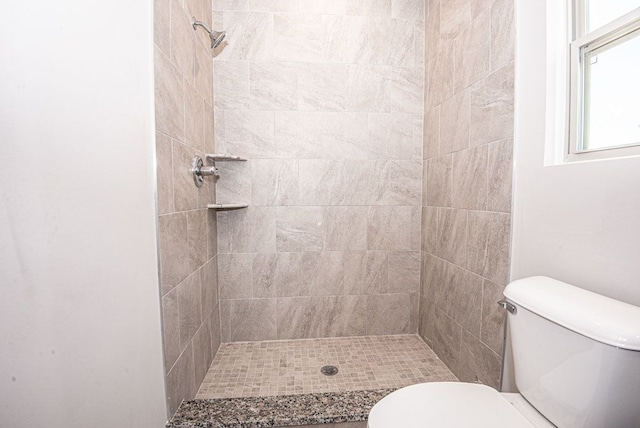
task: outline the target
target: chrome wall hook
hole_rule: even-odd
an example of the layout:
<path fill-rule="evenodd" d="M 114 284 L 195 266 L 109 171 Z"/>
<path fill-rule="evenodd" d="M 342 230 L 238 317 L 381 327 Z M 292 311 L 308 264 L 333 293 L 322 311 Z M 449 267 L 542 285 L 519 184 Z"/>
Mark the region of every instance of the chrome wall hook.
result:
<path fill-rule="evenodd" d="M 219 179 L 219 173 L 218 169 L 215 165 L 211 166 L 204 166 L 204 162 L 200 156 L 195 156 L 192 162 L 191 169 L 195 185 L 198 187 L 202 187 L 204 180 L 204 176 L 210 176 L 212 175 Z"/>
<path fill-rule="evenodd" d="M 219 46 L 224 39 L 226 35 L 226 31 L 217 31 L 212 29 L 205 23 L 201 21 L 196 20 L 195 17 L 192 17 L 192 26 L 195 31 L 198 26 L 202 27 L 208 34 L 211 40 L 211 48 L 214 49 Z"/>

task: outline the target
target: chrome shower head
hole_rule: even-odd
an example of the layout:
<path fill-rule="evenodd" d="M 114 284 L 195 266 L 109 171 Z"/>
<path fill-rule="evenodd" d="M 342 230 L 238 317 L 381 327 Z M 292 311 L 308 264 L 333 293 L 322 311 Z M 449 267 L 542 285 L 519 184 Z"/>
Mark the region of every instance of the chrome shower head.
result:
<path fill-rule="evenodd" d="M 224 39 L 226 35 L 226 32 L 224 31 L 219 32 L 214 30 L 215 31 L 210 32 L 209 34 L 211 41 L 211 48 L 213 49 L 217 48 Z"/>
<path fill-rule="evenodd" d="M 224 31 L 219 32 L 211 29 L 206 23 L 196 20 L 195 17 L 192 17 L 192 25 L 195 31 L 197 26 L 202 27 L 208 33 L 211 40 L 211 48 L 214 49 L 219 46 L 226 36 L 226 32 Z"/>

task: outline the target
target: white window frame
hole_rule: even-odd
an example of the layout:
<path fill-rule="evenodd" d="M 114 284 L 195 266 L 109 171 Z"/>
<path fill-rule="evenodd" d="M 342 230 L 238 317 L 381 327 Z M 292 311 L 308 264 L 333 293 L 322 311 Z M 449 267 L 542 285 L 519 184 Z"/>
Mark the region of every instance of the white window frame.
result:
<path fill-rule="evenodd" d="M 584 9 L 586 0 L 574 0 L 570 2 L 570 10 L 568 16 L 570 21 L 569 68 L 569 109 L 568 116 L 569 122 L 567 143 L 565 149 L 565 161 L 570 162 L 640 155 L 640 144 L 636 144 L 593 149 L 582 149 L 584 123 L 584 94 L 585 86 L 582 62 L 583 55 L 617 40 L 623 40 L 626 35 L 640 29 L 640 7 L 593 31 L 586 33 L 586 14 Z"/>

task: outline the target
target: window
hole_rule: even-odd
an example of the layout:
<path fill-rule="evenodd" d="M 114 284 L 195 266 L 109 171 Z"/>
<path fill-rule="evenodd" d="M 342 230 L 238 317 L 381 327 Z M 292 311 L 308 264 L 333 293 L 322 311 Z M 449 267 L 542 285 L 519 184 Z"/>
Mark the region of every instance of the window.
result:
<path fill-rule="evenodd" d="M 565 152 L 568 160 L 584 160 L 640 154 L 640 0 L 575 0 L 571 14 L 573 23 L 570 51 L 569 145 Z"/>

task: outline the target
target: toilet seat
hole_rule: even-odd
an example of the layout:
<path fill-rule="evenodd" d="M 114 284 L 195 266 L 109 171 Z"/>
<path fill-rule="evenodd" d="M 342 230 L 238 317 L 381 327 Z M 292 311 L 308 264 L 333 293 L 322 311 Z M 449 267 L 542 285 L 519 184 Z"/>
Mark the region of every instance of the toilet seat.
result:
<path fill-rule="evenodd" d="M 368 428 L 425 428 L 430 427 L 445 428 L 495 428 L 499 427 L 520 428 L 534 428 L 533 424 L 526 419 L 512 404 L 493 388 L 479 384 L 448 382 L 437 382 L 412 385 L 393 392 L 378 402 L 369 413 Z"/>

